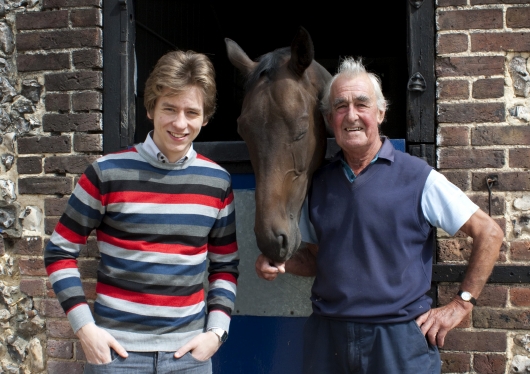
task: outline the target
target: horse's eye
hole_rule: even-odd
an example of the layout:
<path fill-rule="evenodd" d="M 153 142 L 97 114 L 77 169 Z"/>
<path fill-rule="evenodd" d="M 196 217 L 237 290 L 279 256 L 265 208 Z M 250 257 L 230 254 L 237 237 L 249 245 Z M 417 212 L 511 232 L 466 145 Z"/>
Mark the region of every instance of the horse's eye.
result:
<path fill-rule="evenodd" d="M 306 130 L 302 132 L 297 135 L 294 139 L 294 141 L 298 141 L 302 139 L 307 133 L 307 130 Z"/>

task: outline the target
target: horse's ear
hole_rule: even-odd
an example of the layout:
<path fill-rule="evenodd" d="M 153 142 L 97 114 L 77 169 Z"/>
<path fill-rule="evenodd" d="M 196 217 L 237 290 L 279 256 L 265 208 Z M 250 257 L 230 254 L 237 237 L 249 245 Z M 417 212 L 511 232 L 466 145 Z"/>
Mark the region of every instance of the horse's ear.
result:
<path fill-rule="evenodd" d="M 311 37 L 305 28 L 300 27 L 295 37 L 292 42 L 291 47 L 291 58 L 289 62 L 289 66 L 292 71 L 299 76 L 302 76 L 304 72 L 310 65 L 314 57 L 314 49 Z"/>
<path fill-rule="evenodd" d="M 229 38 L 225 38 L 225 42 L 227 50 L 227 54 L 230 61 L 245 77 L 250 74 L 257 64 L 256 62 L 252 61 L 238 44 Z"/>

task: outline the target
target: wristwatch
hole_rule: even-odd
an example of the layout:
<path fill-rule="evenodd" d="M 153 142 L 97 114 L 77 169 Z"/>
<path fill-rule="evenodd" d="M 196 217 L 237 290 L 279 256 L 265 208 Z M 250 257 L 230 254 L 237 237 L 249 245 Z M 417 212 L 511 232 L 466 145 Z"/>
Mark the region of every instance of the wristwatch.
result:
<path fill-rule="evenodd" d="M 228 337 L 228 333 L 224 330 L 220 328 L 213 327 L 211 328 L 210 328 L 206 331 L 211 331 L 217 335 L 219 339 L 220 344 L 224 343 L 227 339 Z"/>
<path fill-rule="evenodd" d="M 461 290 L 460 291 L 459 289 L 458 294 L 463 301 L 469 302 L 475 306 L 476 306 L 476 300 L 469 292 Z"/>

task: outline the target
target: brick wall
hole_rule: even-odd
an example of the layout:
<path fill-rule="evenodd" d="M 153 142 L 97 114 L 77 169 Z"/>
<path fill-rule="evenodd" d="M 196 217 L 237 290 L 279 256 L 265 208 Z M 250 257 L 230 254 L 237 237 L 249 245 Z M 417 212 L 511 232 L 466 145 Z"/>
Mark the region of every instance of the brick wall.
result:
<path fill-rule="evenodd" d="M 490 209 L 486 182 L 487 176 L 498 175 L 498 182 L 492 186 L 491 214 L 505 232 L 505 237 L 498 263 L 514 265 L 528 265 L 530 258 L 529 222 L 530 210 L 530 106 L 530 63 L 530 3 L 525 0 L 439 0 L 436 14 L 437 30 L 437 112 L 438 116 L 437 145 L 437 168 L 465 192 L 486 212 Z M 530 353 L 524 346 L 530 332 L 530 284 L 488 284 L 469 318 L 449 334 L 442 355 L 444 373 L 511 373 L 514 357 L 519 355 L 526 358 Z M 439 232 L 438 247 L 438 262 L 443 263 L 464 263 L 469 257 L 471 245 L 470 239 L 460 232 L 452 239 Z M 457 290 L 459 285 L 440 284 L 438 304 L 447 303 Z M 519 366 L 520 373 L 526 370 Z M 522 361 L 519 357 L 516 366 Z"/>
<path fill-rule="evenodd" d="M 0 319 L 4 331 L 0 336 L 0 371 L 12 373 L 82 373 L 85 357 L 56 299 L 45 272 L 42 255 L 43 249 L 61 214 L 78 177 L 102 152 L 102 23 L 101 0 L 34 0 L 1 2 L 0 15 L 0 61 L 0 151 L 2 172 L 0 178 L 0 233 L 0 290 L 3 296 L 0 300 Z M 95 299 L 95 271 L 98 253 L 94 238 L 90 238 L 89 243 L 79 259 L 80 270 L 85 280 L 84 285 L 89 300 Z M 12 223 L 5 218 L 15 218 Z"/>

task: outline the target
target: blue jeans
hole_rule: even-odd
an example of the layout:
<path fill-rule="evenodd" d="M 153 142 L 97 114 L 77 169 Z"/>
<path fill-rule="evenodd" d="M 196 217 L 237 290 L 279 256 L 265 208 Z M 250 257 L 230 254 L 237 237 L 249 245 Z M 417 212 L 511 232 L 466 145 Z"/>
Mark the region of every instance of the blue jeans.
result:
<path fill-rule="evenodd" d="M 111 362 L 107 364 L 91 364 L 87 362 L 84 369 L 84 374 L 167 374 L 171 373 L 188 374 L 212 374 L 212 369 L 211 359 L 204 361 L 196 360 L 189 352 L 179 359 L 174 358 L 174 352 L 128 352 L 129 356 L 124 359 L 111 349 Z"/>
<path fill-rule="evenodd" d="M 303 374 L 349 374 L 353 373 L 366 374 L 441 374 L 441 361 L 437 347 L 430 345 L 414 320 L 409 322 L 385 324 L 370 324 L 341 321 L 317 316 L 313 314 L 309 318 L 304 327 L 304 351 Z"/>

